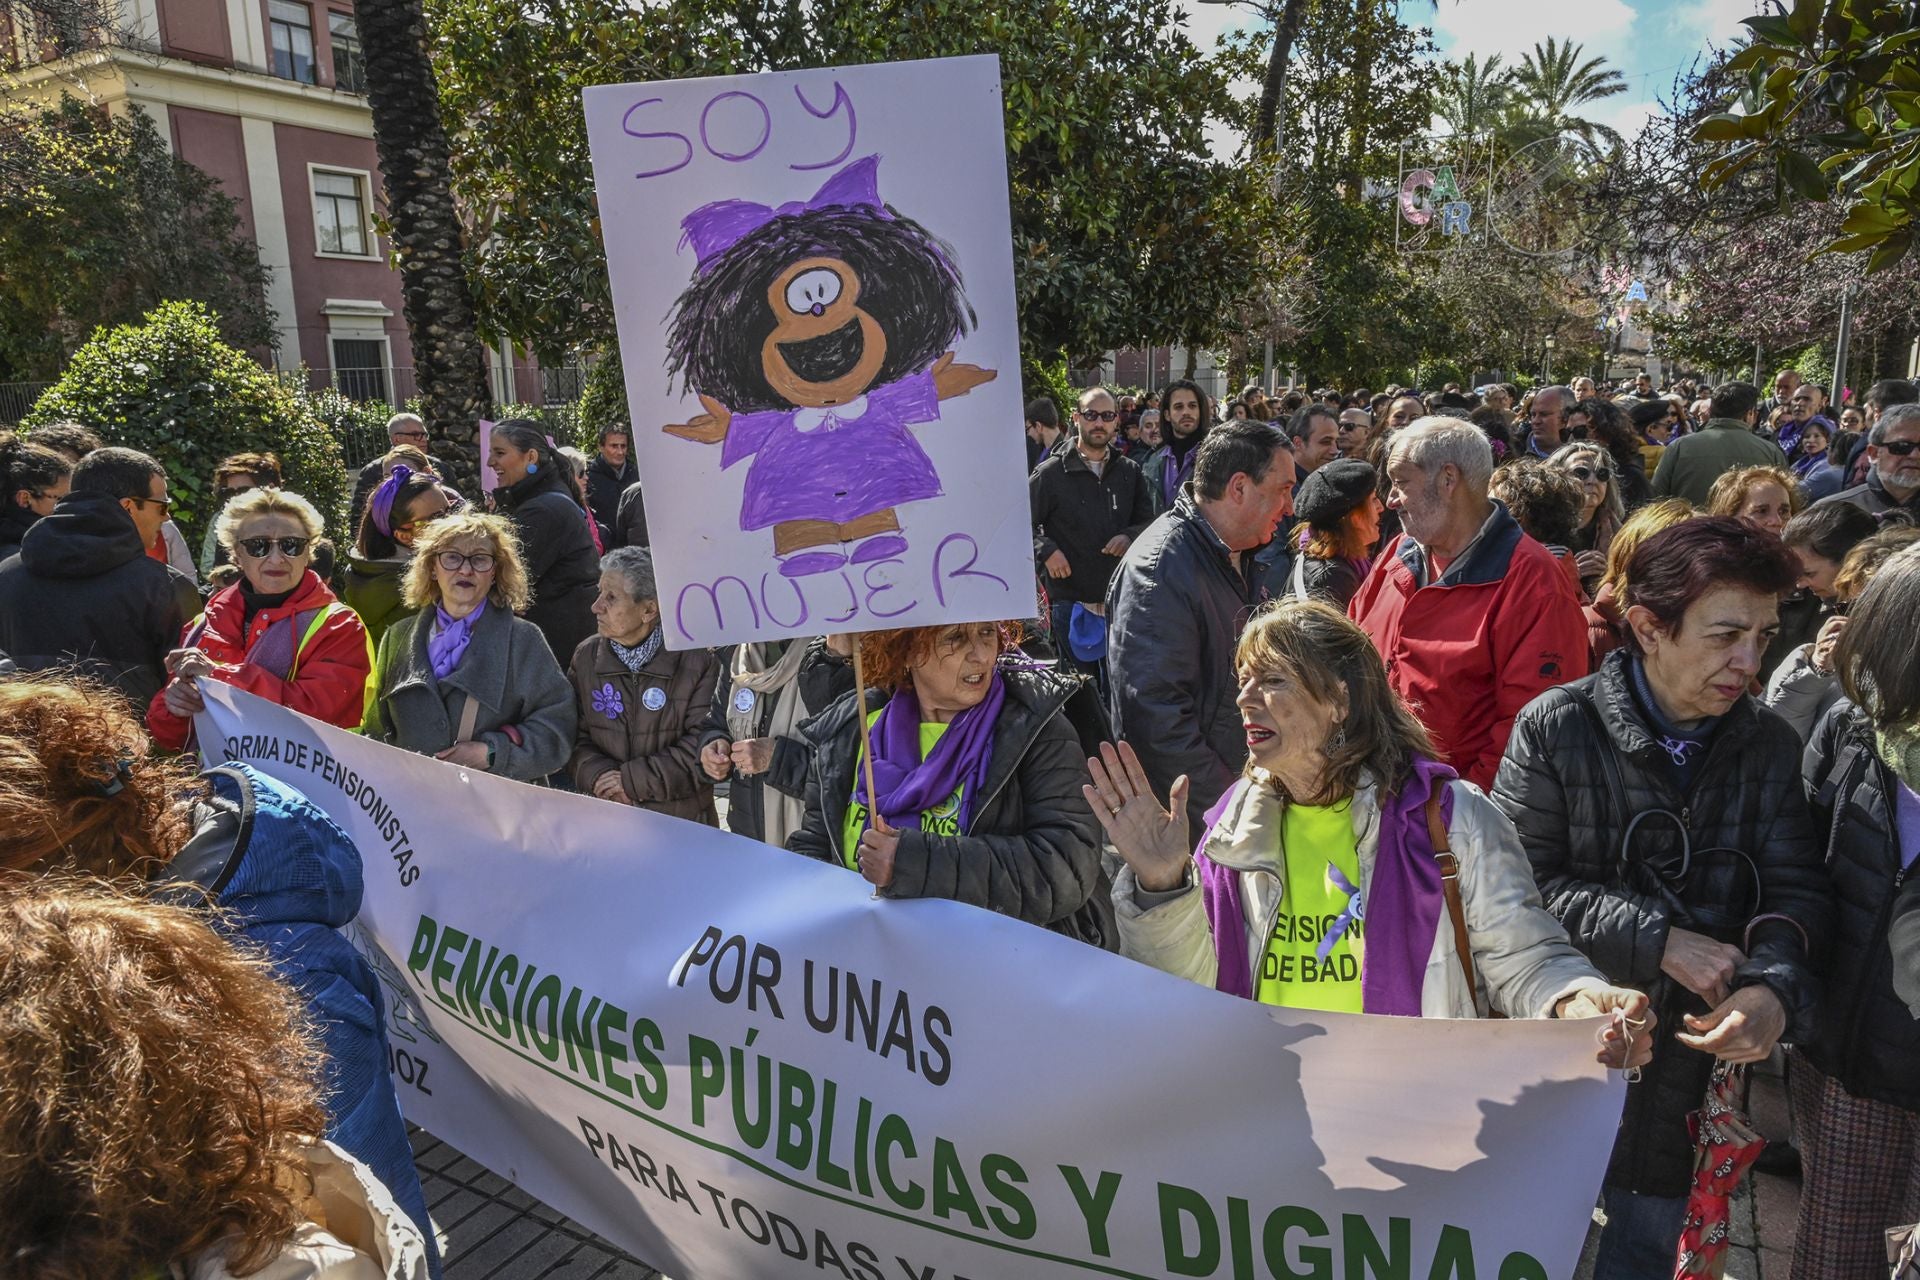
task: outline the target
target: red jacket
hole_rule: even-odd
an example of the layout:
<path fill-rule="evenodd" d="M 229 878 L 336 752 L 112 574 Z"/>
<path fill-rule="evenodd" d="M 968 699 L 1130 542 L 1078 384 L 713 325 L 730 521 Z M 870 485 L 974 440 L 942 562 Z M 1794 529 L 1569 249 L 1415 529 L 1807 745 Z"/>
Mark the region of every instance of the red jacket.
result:
<path fill-rule="evenodd" d="M 1441 583 L 1416 587 L 1423 552 L 1403 534 L 1384 551 L 1349 605 L 1349 615 L 1367 632 L 1384 659 L 1389 680 L 1434 739 L 1441 755 L 1466 779 L 1489 791 L 1519 709 L 1546 689 L 1586 675 L 1589 669 L 1588 626 L 1565 567 L 1517 525 L 1501 504 L 1477 543 L 1448 568 Z"/>
<path fill-rule="evenodd" d="M 279 606 L 258 610 L 246 635 L 240 634 L 245 611 L 239 583 L 212 596 L 202 617 L 205 627 L 195 645 L 216 663 L 210 677 L 320 720 L 351 730 L 361 726 L 372 659 L 366 629 L 353 609 L 339 603 L 329 588 L 310 569 L 290 598 Z M 324 611 L 298 651 L 288 680 L 244 660 L 269 627 L 280 619 L 312 610 Z M 189 738 L 192 721 L 175 716 L 165 705 L 164 689 L 151 701 L 146 722 L 157 745 L 170 750 L 184 750 Z M 185 633 L 190 636 L 201 623 L 197 620 Z"/>

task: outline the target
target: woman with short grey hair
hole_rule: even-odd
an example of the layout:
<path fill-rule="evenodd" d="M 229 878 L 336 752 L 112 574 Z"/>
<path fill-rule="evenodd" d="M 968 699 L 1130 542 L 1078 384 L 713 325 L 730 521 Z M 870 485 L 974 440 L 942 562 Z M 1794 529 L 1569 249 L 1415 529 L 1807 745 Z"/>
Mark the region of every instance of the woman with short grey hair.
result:
<path fill-rule="evenodd" d="M 600 798 L 718 826 L 712 780 L 700 764 L 700 748 L 719 667 L 712 650 L 703 648 L 673 652 L 667 651 L 652 557 L 647 548 L 627 547 L 608 552 L 600 562 L 599 589 L 591 607 L 598 631 L 574 650 L 569 670 L 579 708 L 579 724 L 569 768 L 579 789 Z"/>

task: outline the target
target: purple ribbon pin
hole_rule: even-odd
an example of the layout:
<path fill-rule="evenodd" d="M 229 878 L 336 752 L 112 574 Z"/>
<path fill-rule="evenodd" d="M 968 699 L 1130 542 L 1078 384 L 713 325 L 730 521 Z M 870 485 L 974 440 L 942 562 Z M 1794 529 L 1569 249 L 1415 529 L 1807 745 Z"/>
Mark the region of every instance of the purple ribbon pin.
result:
<path fill-rule="evenodd" d="M 1332 950 L 1351 925 L 1364 919 L 1364 904 L 1358 888 L 1349 882 L 1336 865 L 1328 863 L 1328 877 L 1334 885 L 1348 896 L 1348 903 L 1316 950 L 1316 959 L 1323 963 L 1327 960 Z"/>

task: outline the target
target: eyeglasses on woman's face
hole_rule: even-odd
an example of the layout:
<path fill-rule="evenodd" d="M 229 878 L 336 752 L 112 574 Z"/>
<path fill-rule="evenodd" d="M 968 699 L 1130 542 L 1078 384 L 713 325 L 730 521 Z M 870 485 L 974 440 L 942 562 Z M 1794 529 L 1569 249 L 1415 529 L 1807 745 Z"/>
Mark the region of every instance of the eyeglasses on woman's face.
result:
<path fill-rule="evenodd" d="M 455 550 L 443 550 L 436 558 L 436 562 L 441 569 L 454 574 L 469 569 L 476 573 L 490 573 L 496 566 L 496 557 L 493 553 L 484 551 L 465 553 Z"/>
<path fill-rule="evenodd" d="M 298 536 L 270 537 L 263 536 L 239 539 L 236 546 L 252 559 L 264 559 L 269 556 L 275 547 L 288 559 L 297 559 L 305 555 L 312 541 L 310 537 Z"/>

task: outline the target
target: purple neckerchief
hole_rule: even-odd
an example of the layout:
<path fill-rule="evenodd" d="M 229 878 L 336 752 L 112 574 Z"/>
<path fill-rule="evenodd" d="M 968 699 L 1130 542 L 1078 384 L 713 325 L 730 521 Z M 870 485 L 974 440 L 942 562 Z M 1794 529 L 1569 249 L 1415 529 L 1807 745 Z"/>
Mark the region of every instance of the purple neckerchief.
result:
<path fill-rule="evenodd" d="M 1005 681 L 997 669 L 992 672 L 984 700 L 956 716 L 924 761 L 920 756 L 921 709 L 910 684 L 903 685 L 886 704 L 866 738 L 873 753 L 873 780 L 880 794 L 879 811 L 896 829 L 920 829 L 922 812 L 936 808 L 964 786 L 959 815 L 960 830 L 966 831 L 971 804 L 984 780 L 991 756 L 992 736 L 1005 699 Z M 865 770 L 857 770 L 852 800 L 866 806 L 870 816 L 875 807 L 867 798 Z"/>
<path fill-rule="evenodd" d="M 892 220 L 893 216 L 884 206 L 877 189 L 878 155 L 871 155 L 851 163 L 826 180 L 810 200 L 783 203 L 777 207 L 739 199 L 715 201 L 695 209 L 682 220 L 683 234 L 680 245 L 694 249 L 698 269 L 704 274 L 715 259 L 750 234 L 778 218 L 832 208 L 857 207 L 866 209 L 879 219 Z"/>
<path fill-rule="evenodd" d="M 1371 922 L 1362 967 L 1363 1012 L 1419 1017 L 1424 977 L 1443 903 L 1440 873 L 1427 831 L 1424 806 L 1433 787 L 1457 778 L 1457 773 L 1444 763 L 1417 757 L 1405 787 L 1382 800 L 1378 845 L 1365 910 Z M 1206 827 L 1195 853 L 1204 907 L 1210 923 L 1218 965 L 1216 989 L 1247 999 L 1254 999 L 1240 872 L 1215 864 L 1203 851 L 1213 829 L 1241 788 L 1254 784 L 1238 781 L 1205 816 Z M 1452 799 L 1450 788 L 1441 792 L 1442 818 L 1451 825 Z"/>
<path fill-rule="evenodd" d="M 393 531 L 391 525 L 391 509 L 399 490 L 414 473 L 410 467 L 403 463 L 397 465 L 375 490 L 370 500 L 368 511 L 375 527 L 382 535 L 391 538 Z"/>
<path fill-rule="evenodd" d="M 486 610 L 487 604 L 484 598 L 476 609 L 462 618 L 454 619 L 439 605 L 435 606 L 436 624 L 428 640 L 428 654 L 430 665 L 436 679 L 446 679 L 459 664 L 470 642 L 473 629 Z"/>

